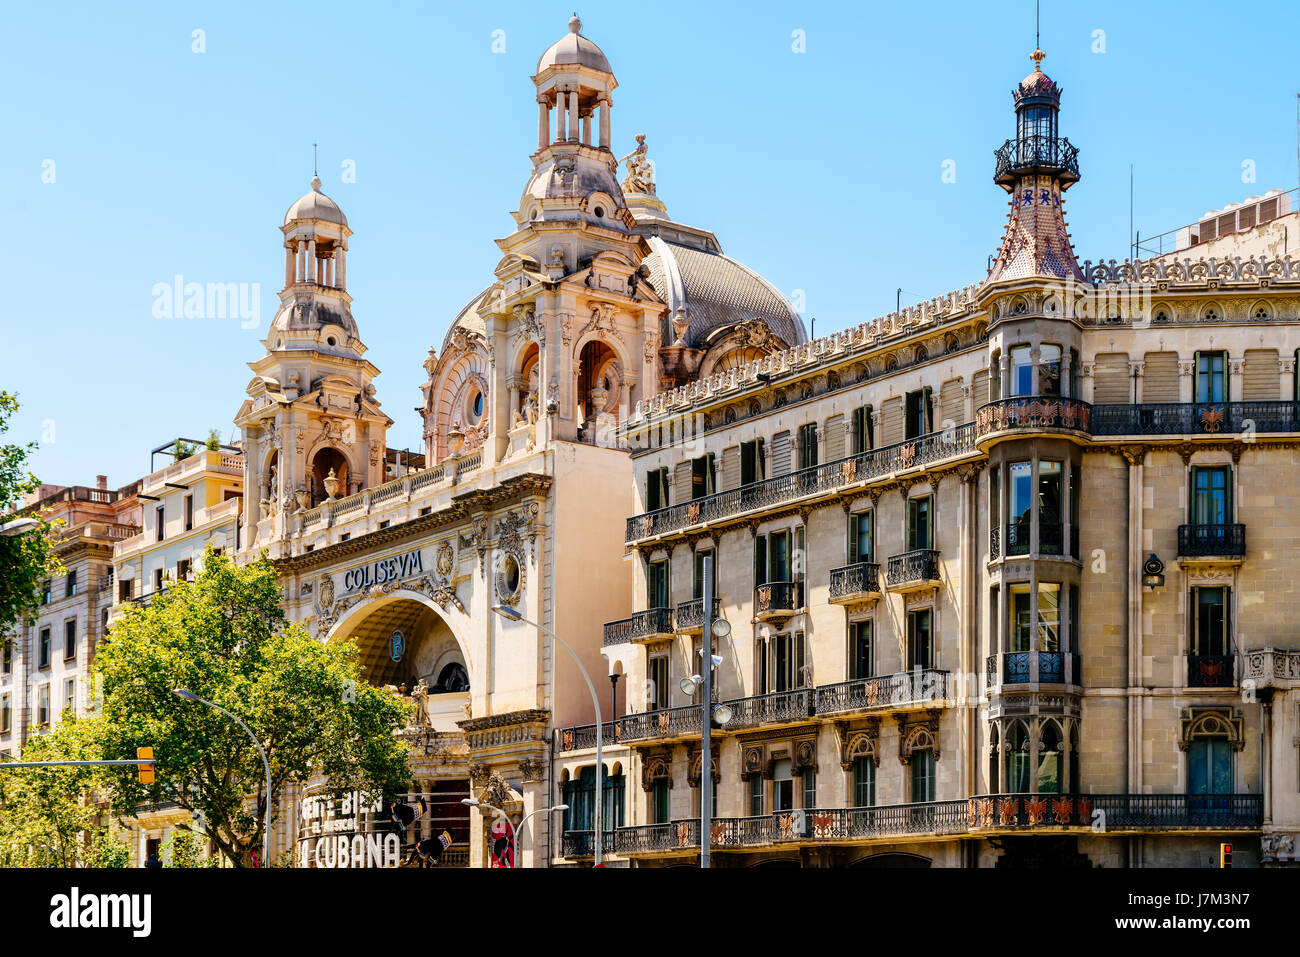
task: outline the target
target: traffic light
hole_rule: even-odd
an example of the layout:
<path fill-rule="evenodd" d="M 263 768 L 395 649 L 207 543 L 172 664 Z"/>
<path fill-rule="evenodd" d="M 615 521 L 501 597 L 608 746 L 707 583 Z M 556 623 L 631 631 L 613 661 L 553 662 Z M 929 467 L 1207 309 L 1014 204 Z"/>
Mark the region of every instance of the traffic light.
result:
<path fill-rule="evenodd" d="M 1232 868 L 1232 845 L 1227 843 L 1220 843 L 1220 868 Z"/>
<path fill-rule="evenodd" d="M 155 783 L 154 765 L 152 763 L 138 765 L 138 777 L 139 783 L 149 785 Z M 143 761 L 153 761 L 153 751 L 152 747 L 139 747 L 137 750 L 137 759 Z"/>

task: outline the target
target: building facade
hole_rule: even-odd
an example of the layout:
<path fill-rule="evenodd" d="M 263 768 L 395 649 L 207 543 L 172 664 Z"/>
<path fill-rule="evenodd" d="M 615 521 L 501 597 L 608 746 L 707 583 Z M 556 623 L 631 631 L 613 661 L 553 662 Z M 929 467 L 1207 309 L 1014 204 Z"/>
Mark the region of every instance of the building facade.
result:
<path fill-rule="evenodd" d="M 604 649 L 625 676 L 626 712 L 604 727 L 606 775 L 597 783 L 591 723 L 560 730 L 555 743 L 558 781 L 580 812 L 567 822 L 560 862 L 589 862 L 595 847 L 589 795 L 600 785 L 626 818 L 603 817 L 603 851 L 636 866 L 696 865 L 702 838 L 711 841 L 714 866 L 1210 866 L 1230 841 L 1240 865 L 1293 863 L 1300 822 L 1300 646 L 1284 613 L 1295 596 L 1291 478 L 1300 441 L 1300 263 L 1272 247 L 1295 219 L 1286 196 L 1268 195 L 1267 216 L 1247 215 L 1161 258 L 1078 263 L 1068 236 L 1062 197 L 1079 177 L 1078 152 L 1057 129 L 1061 90 L 1036 66 L 1014 92 L 1016 134 L 996 153 L 995 182 L 1011 196 L 1004 240 L 984 281 L 808 343 L 774 350 L 640 402 L 622 430 L 631 448 L 638 506 L 624 527 L 635 576 L 635 613 L 605 625 Z M 733 626 L 715 645 L 717 695 L 731 713 L 715 730 L 708 763 L 717 795 L 710 834 L 700 835 L 701 705 L 678 685 L 700 669 L 704 555 L 713 557 L 717 614 Z"/>

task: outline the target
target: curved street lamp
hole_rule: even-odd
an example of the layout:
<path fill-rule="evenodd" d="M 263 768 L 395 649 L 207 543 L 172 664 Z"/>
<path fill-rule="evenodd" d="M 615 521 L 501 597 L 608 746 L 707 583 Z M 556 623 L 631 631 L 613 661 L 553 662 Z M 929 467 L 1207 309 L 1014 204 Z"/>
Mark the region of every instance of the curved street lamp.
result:
<path fill-rule="evenodd" d="M 507 826 L 511 828 L 511 838 L 514 845 L 511 868 L 517 867 L 521 851 L 521 835 L 529 819 L 539 813 L 568 810 L 568 804 L 559 804 L 551 807 L 537 808 L 525 815 L 517 827 L 512 824 L 507 813 L 502 808 L 473 799 L 462 799 L 461 803 L 471 807 L 489 808 L 505 820 Z"/>
<path fill-rule="evenodd" d="M 505 619 L 530 625 L 542 633 L 549 636 L 567 651 L 577 666 L 585 681 L 590 692 L 595 712 L 596 774 L 596 783 L 594 801 L 594 866 L 600 866 L 602 859 L 602 809 L 601 802 L 604 779 L 602 739 L 602 718 L 598 697 L 589 674 L 579 657 L 570 646 L 553 631 L 524 617 L 512 607 L 503 604 L 492 607 L 492 611 Z"/>
<path fill-rule="evenodd" d="M 260 866 L 269 867 L 269 847 L 272 805 L 271 774 L 268 759 L 262 746 L 254 734 L 241 719 L 221 706 L 206 700 L 183 688 L 174 688 L 173 693 L 186 700 L 203 704 L 221 712 L 236 722 L 252 739 L 262 758 L 266 775 L 266 804 L 262 861 Z"/>

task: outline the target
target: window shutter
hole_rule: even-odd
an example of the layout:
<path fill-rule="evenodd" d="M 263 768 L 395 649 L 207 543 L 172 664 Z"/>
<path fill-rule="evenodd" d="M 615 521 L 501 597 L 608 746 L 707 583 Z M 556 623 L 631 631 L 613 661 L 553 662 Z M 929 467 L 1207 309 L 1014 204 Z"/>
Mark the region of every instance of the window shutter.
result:
<path fill-rule="evenodd" d="M 928 385 L 922 388 L 922 407 L 923 427 L 922 434 L 928 434 L 935 431 L 935 425 L 933 415 L 933 408 L 932 389 Z"/>
<path fill-rule="evenodd" d="M 692 497 L 692 464 L 689 460 L 677 464 L 674 470 L 672 496 L 673 502 L 679 504 L 691 501 Z"/>
<path fill-rule="evenodd" d="M 899 443 L 904 440 L 904 427 L 905 423 L 904 408 L 904 398 L 900 396 L 893 396 L 884 401 L 882 408 L 882 445 L 887 446 Z"/>
<path fill-rule="evenodd" d="M 985 369 L 980 369 L 975 372 L 972 379 L 973 399 L 973 405 L 977 410 L 990 401 L 990 391 L 989 372 Z"/>
<path fill-rule="evenodd" d="M 728 490 L 738 488 L 740 484 L 740 456 L 738 445 L 722 449 L 722 490 Z"/>
<path fill-rule="evenodd" d="M 765 439 L 759 438 L 757 441 L 757 475 L 759 480 L 765 479 L 767 475 L 766 444 Z"/>
<path fill-rule="evenodd" d="M 951 422 L 955 425 L 964 421 L 964 402 L 962 381 L 959 377 L 943 383 L 940 393 L 940 414 L 941 420 L 939 424 L 942 428 L 944 422 Z"/>
<path fill-rule="evenodd" d="M 784 431 L 777 434 L 772 438 L 774 443 L 773 450 L 772 469 L 774 477 L 788 474 L 791 470 L 791 439 L 789 431 Z"/>
<path fill-rule="evenodd" d="M 829 418 L 825 424 L 826 462 L 834 462 L 846 457 L 845 442 L 845 420 L 843 414 L 838 414 Z"/>
<path fill-rule="evenodd" d="M 1126 404 L 1130 402 L 1130 389 L 1128 373 L 1128 353 L 1103 353 L 1095 356 L 1093 404 Z"/>
<path fill-rule="evenodd" d="M 754 579 L 755 587 L 766 583 L 767 563 L 766 547 L 767 543 L 766 537 L 760 535 L 754 539 Z"/>
<path fill-rule="evenodd" d="M 1280 385 L 1277 349 L 1253 349 L 1245 351 L 1243 364 L 1242 397 L 1243 401 L 1275 401 L 1280 399 Z"/>
<path fill-rule="evenodd" d="M 1178 403 L 1178 354 L 1174 352 L 1150 352 L 1145 355 L 1145 366 L 1143 378 L 1143 401 L 1155 403 Z"/>

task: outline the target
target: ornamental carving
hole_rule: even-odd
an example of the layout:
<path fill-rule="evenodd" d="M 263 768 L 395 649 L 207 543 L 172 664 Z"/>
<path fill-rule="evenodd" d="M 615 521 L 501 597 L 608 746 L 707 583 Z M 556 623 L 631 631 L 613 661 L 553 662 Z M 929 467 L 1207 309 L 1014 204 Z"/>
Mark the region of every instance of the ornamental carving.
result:
<path fill-rule="evenodd" d="M 447 540 L 439 545 L 436 551 L 435 567 L 438 574 L 446 579 L 451 576 L 454 566 L 454 553 L 452 544 Z"/>
<path fill-rule="evenodd" d="M 1244 730 L 1244 722 L 1239 710 L 1229 707 L 1193 707 L 1186 709 L 1181 719 L 1181 733 L 1179 743 L 1180 750 L 1187 751 L 1193 740 L 1202 737 L 1226 737 L 1236 751 L 1242 751 L 1245 745 Z"/>
<path fill-rule="evenodd" d="M 316 599 L 317 616 L 328 614 L 335 602 L 334 585 L 331 575 L 321 575 L 318 581 L 319 586 Z"/>
<path fill-rule="evenodd" d="M 508 513 L 497 520 L 496 528 L 497 543 L 503 549 L 518 556 L 522 564 L 524 539 L 528 539 L 530 557 L 535 561 L 535 544 L 537 532 L 535 521 L 540 509 L 536 502 L 532 502 L 519 512 Z"/>
<path fill-rule="evenodd" d="M 663 782 L 667 784 L 668 788 L 672 789 L 671 760 L 670 755 L 662 754 L 652 754 L 645 757 L 642 764 L 642 786 L 644 791 L 650 791 L 656 783 Z"/>
<path fill-rule="evenodd" d="M 512 310 L 516 324 L 515 331 L 516 340 L 532 339 L 540 345 L 545 347 L 546 335 L 543 324 L 536 316 L 534 304 L 529 303 L 515 305 Z"/>
<path fill-rule="evenodd" d="M 849 771 L 858 758 L 869 757 L 875 766 L 879 767 L 879 719 L 870 719 L 865 727 L 853 730 L 841 729 L 841 768 L 845 771 Z M 877 683 L 872 682 L 873 691 Z"/>
<path fill-rule="evenodd" d="M 539 759 L 529 757 L 520 760 L 518 763 L 518 768 L 525 783 L 542 782 L 545 766 Z"/>
<path fill-rule="evenodd" d="M 476 787 L 482 787 L 486 785 L 489 779 L 491 772 L 490 768 L 487 764 L 479 762 L 474 764 L 469 767 L 468 771 L 471 783 Z"/>
<path fill-rule="evenodd" d="M 923 712 L 916 716 L 902 715 L 897 717 L 899 728 L 899 760 L 905 765 L 909 764 L 913 753 L 918 750 L 930 749 L 936 762 L 940 757 L 939 731 L 941 712 L 932 710 Z"/>

